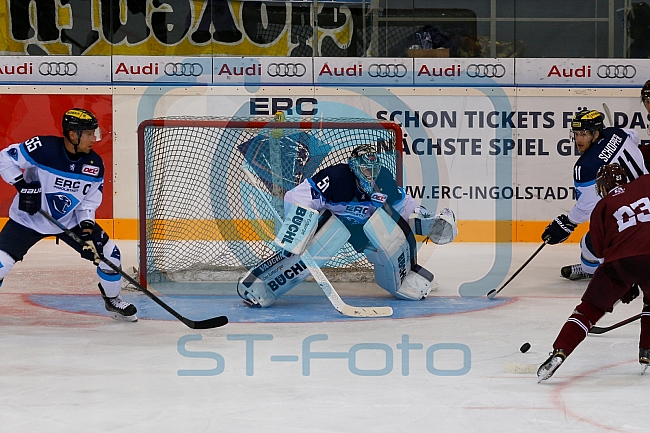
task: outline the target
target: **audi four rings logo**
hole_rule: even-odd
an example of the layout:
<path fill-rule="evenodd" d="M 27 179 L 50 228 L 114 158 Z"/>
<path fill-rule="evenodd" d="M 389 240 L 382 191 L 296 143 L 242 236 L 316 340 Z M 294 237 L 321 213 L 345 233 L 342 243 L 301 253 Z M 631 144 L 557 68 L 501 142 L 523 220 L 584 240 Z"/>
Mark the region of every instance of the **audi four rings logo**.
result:
<path fill-rule="evenodd" d="M 597 76 L 601 78 L 633 78 L 636 74 L 636 68 L 632 65 L 599 65 L 597 72 Z"/>
<path fill-rule="evenodd" d="M 368 75 L 371 77 L 381 77 L 400 78 L 406 76 L 407 72 L 406 66 L 402 64 L 371 64 L 368 71 Z"/>
<path fill-rule="evenodd" d="M 44 62 L 40 64 L 38 69 L 40 74 L 44 76 L 73 76 L 77 74 L 78 68 L 75 62 Z"/>
<path fill-rule="evenodd" d="M 268 75 L 272 77 L 300 77 L 304 76 L 307 70 L 306 66 L 301 63 L 272 63 L 268 65 L 267 70 Z"/>
<path fill-rule="evenodd" d="M 503 77 L 506 73 L 506 67 L 500 64 L 470 64 L 467 68 L 467 73 L 468 77 L 475 78 L 499 78 Z"/>
<path fill-rule="evenodd" d="M 203 72 L 203 68 L 201 64 L 197 63 L 166 63 L 164 67 L 164 73 L 168 76 L 200 76 Z"/>

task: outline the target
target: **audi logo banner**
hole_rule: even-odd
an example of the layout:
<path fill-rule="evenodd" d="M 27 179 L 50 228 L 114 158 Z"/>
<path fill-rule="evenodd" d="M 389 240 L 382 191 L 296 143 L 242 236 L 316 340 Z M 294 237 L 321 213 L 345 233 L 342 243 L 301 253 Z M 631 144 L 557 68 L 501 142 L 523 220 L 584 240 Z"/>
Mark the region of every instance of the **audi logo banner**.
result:
<path fill-rule="evenodd" d="M 146 83 L 212 84 L 212 57 L 197 57 L 189 58 L 177 56 L 170 57 L 154 56 L 112 56 L 112 77 L 115 82 Z"/>
<path fill-rule="evenodd" d="M 412 58 L 236 57 L 118 56 L 0 56 L 0 84 L 38 83 L 64 85 L 91 85 L 173 83 L 188 85 L 285 86 L 316 86 L 411 87 L 441 86 L 478 87 L 551 87 L 602 88 L 641 87 L 650 76 L 650 63 L 645 59 L 495 58 Z"/>
<path fill-rule="evenodd" d="M 488 86 L 513 86 L 515 77 L 514 59 L 471 59 L 441 58 L 423 59 L 417 58 L 414 62 L 414 85 L 450 85 L 477 86 L 481 87 Z"/>
<path fill-rule="evenodd" d="M 412 59 L 394 58 L 314 58 L 314 79 L 316 84 L 327 85 L 376 86 L 409 85 L 413 84 L 413 63 Z"/>
<path fill-rule="evenodd" d="M 650 66 L 646 60 L 638 59 L 559 59 L 547 58 L 545 59 L 516 59 L 517 80 L 516 84 L 523 85 L 597 87 L 615 87 L 626 86 L 633 87 L 642 86 L 650 76 Z"/>
<path fill-rule="evenodd" d="M 0 83 L 53 83 L 66 85 L 83 84 L 111 84 L 110 65 L 111 57 L 104 56 L 100 57 L 92 56 L 2 56 L 0 60 Z"/>
<path fill-rule="evenodd" d="M 313 84 L 313 66 L 311 58 L 273 57 L 247 58 L 237 57 L 220 57 L 214 59 L 213 72 L 213 83 L 236 85 L 309 85 Z"/>

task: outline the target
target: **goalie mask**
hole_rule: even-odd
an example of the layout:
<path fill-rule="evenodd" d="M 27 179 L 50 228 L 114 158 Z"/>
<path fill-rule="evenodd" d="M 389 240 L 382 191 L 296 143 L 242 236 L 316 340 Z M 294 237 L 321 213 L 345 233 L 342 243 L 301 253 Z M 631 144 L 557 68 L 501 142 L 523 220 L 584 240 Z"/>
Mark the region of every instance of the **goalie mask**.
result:
<path fill-rule="evenodd" d="M 358 180 L 362 190 L 371 196 L 375 191 L 374 185 L 381 169 L 381 165 L 378 157 L 372 146 L 368 144 L 364 144 L 357 147 L 353 150 L 348 160 L 349 167 L 355 175 Z"/>
<path fill-rule="evenodd" d="M 627 176 L 623 168 L 617 163 L 606 165 L 604 165 L 599 168 L 596 178 L 596 192 L 600 197 L 604 197 L 613 189 L 627 183 Z"/>

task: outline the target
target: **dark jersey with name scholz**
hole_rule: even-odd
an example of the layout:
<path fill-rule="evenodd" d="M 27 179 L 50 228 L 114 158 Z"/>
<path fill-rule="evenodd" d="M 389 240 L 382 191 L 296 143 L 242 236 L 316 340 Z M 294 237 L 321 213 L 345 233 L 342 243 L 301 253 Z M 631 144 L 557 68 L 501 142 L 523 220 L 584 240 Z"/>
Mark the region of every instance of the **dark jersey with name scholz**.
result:
<path fill-rule="evenodd" d="M 79 154 L 79 159 L 71 160 L 65 150 L 63 137 L 49 136 L 36 136 L 21 143 L 13 144 L 0 151 L 0 174 L 6 182 L 14 184 L 16 178 L 22 174 L 27 182 L 40 181 L 42 188 L 42 199 L 41 208 L 68 228 L 72 228 L 84 220 L 95 221 L 95 212 L 102 200 L 104 177 L 104 166 L 101 157 L 92 150 L 87 154 Z M 19 224 L 45 234 L 55 234 L 61 232 L 40 214 L 31 215 L 18 209 L 18 195 L 16 195 L 9 211 L 9 217 Z"/>
<path fill-rule="evenodd" d="M 379 191 L 374 193 L 370 196 L 359 188 L 357 179 L 347 163 L 342 163 L 328 167 L 320 171 L 294 188 L 285 195 L 285 212 L 290 204 L 298 204 L 318 211 L 329 210 L 341 220 L 346 225 L 364 224 L 375 211 L 379 207 L 385 202 L 392 206 L 406 219 L 419 206 L 415 200 L 404 192 L 402 188 L 398 186 L 391 172 L 383 166 L 376 180 L 376 184 Z"/>
<path fill-rule="evenodd" d="M 615 188 L 597 204 L 592 213 L 590 220 L 590 233 L 595 256 L 604 258 L 604 262 L 609 262 L 627 257 L 650 254 L 650 175 L 644 175 L 630 183 Z"/>
<path fill-rule="evenodd" d="M 598 170 L 602 165 L 617 163 L 625 170 L 629 181 L 635 179 L 644 174 L 648 174 L 642 154 L 638 147 L 639 140 L 638 133 L 632 129 L 606 128 L 601 131 L 601 135 L 597 142 L 593 143 L 586 152 L 581 155 L 574 165 L 574 184 L 576 191 L 576 203 L 568 214 L 570 220 L 578 224 L 589 220 L 590 214 L 600 199 L 595 190 L 595 181 Z"/>

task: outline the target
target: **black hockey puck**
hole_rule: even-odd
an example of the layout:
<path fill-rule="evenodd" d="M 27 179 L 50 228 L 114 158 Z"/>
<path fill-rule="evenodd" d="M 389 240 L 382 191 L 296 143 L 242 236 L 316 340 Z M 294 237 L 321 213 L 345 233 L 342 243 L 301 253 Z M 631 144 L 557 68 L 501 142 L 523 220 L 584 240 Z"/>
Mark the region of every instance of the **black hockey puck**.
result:
<path fill-rule="evenodd" d="M 530 343 L 526 342 L 521 346 L 520 350 L 522 353 L 526 353 L 531 347 Z"/>

